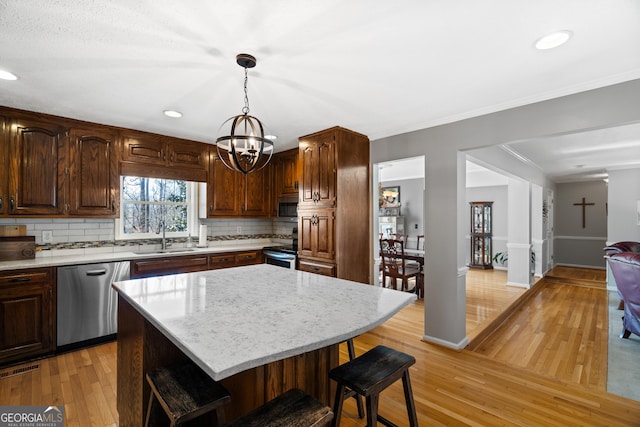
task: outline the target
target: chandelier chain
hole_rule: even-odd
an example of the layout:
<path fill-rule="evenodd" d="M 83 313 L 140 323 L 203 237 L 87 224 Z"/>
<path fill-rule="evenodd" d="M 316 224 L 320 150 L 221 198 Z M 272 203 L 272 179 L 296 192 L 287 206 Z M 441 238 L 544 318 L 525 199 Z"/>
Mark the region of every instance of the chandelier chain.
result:
<path fill-rule="evenodd" d="M 245 104 L 242 110 L 243 114 L 246 115 L 249 113 L 250 109 L 249 109 L 248 88 L 248 71 L 246 67 L 245 68 L 244 91 L 244 104 Z"/>

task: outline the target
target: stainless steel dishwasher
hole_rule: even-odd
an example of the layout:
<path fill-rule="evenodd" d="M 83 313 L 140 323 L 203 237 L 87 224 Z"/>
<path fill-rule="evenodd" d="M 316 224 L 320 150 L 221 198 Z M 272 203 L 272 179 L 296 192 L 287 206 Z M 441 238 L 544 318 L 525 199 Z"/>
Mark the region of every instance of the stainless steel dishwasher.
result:
<path fill-rule="evenodd" d="M 117 294 L 110 285 L 114 282 L 129 279 L 130 271 L 130 262 L 126 261 L 116 262 L 89 264 L 58 267 L 57 272 L 57 347 L 72 345 L 87 341 L 98 341 L 117 333 Z"/>

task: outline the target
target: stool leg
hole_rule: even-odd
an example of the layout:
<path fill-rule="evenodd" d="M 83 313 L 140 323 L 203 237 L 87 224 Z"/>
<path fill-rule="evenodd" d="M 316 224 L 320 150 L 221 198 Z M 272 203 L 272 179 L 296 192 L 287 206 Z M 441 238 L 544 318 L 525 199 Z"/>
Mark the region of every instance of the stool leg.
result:
<path fill-rule="evenodd" d="M 365 416 L 363 403 L 362 398 L 359 394 L 355 394 L 354 397 L 355 398 L 358 412 L 358 416 L 362 419 Z M 348 352 L 349 356 L 349 360 L 352 360 L 356 358 L 354 346 L 353 339 L 349 339 L 347 342 Z"/>
<path fill-rule="evenodd" d="M 222 426 L 225 424 L 226 420 L 224 408 L 221 405 L 220 407 L 216 409 L 217 422 L 217 426 Z"/>
<path fill-rule="evenodd" d="M 412 389 L 408 369 L 404 373 L 402 378 L 405 397 L 409 422 L 410 427 L 418 427 L 418 424 L 416 410 L 412 392 Z"/>
<path fill-rule="evenodd" d="M 150 421 L 152 410 L 154 399 L 154 394 L 152 391 L 150 394 L 147 411 L 145 423 L 145 427 L 149 427 L 150 425 Z"/>
<path fill-rule="evenodd" d="M 331 427 L 338 427 L 340 423 L 345 391 L 346 387 L 342 384 L 338 384 L 336 390 L 334 402 L 334 416 L 331 422 Z"/>
<path fill-rule="evenodd" d="M 373 427 L 377 426 L 378 416 L 378 401 L 379 395 L 377 394 L 366 396 L 367 427 Z"/>

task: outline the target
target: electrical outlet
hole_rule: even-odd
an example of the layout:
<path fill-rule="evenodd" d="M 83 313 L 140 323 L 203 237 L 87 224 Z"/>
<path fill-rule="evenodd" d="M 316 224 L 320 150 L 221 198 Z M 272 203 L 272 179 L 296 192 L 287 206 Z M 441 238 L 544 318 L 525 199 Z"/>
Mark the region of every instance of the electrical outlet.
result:
<path fill-rule="evenodd" d="M 237 234 L 242 234 L 242 228 L 241 226 L 237 226 Z"/>
<path fill-rule="evenodd" d="M 51 243 L 53 240 L 53 236 L 52 231 L 43 231 L 42 234 L 42 239 L 43 243 Z"/>

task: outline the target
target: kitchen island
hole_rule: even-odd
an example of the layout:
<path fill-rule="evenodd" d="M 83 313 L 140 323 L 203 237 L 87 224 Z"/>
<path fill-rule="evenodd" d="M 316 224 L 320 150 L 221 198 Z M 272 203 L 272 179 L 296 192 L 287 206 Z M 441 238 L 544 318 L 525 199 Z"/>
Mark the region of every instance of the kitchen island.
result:
<path fill-rule="evenodd" d="M 339 364 L 338 344 L 378 326 L 415 299 L 415 295 L 319 275 L 263 264 L 259 265 L 118 282 L 113 285 L 118 292 L 118 388 L 117 392 L 120 427 L 143 425 L 143 416 L 149 392 L 143 373 L 155 368 L 188 359 L 199 365 L 204 373 L 221 382 L 231 392 L 232 400 L 226 409 L 228 419 L 234 419 L 290 388 L 299 387 L 330 406 L 334 389 L 327 376 L 329 370 Z"/>

